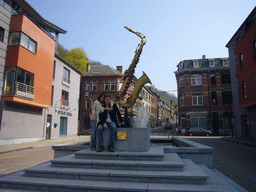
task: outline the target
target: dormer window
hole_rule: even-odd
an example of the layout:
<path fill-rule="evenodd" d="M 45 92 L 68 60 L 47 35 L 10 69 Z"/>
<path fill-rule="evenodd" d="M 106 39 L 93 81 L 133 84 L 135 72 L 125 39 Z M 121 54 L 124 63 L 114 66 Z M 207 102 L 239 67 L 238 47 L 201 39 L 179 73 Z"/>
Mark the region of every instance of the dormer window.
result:
<path fill-rule="evenodd" d="M 198 61 L 194 61 L 193 64 L 194 69 L 195 68 L 199 68 L 199 62 Z"/>
<path fill-rule="evenodd" d="M 223 66 L 228 66 L 228 61 L 227 60 L 223 60 Z"/>
<path fill-rule="evenodd" d="M 215 63 L 212 59 L 212 61 L 209 61 L 209 66 L 211 67 L 215 67 Z"/>
<path fill-rule="evenodd" d="M 184 65 L 182 61 L 179 65 L 179 69 L 183 69 Z"/>

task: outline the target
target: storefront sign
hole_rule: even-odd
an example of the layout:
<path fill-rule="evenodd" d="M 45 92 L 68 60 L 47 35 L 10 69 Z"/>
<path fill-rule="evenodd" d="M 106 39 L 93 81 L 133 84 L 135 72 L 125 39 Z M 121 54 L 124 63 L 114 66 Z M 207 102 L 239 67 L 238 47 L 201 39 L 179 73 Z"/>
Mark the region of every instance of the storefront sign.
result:
<path fill-rule="evenodd" d="M 60 111 L 59 109 L 58 114 L 70 116 L 72 116 L 72 113 L 71 113 L 64 111 Z"/>

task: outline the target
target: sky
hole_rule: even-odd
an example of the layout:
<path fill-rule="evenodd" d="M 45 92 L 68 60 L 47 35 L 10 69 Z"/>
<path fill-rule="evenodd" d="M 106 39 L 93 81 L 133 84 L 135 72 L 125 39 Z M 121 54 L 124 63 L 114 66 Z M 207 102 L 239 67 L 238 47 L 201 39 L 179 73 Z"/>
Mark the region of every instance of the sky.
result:
<path fill-rule="evenodd" d="M 123 70 L 127 70 L 135 54 L 134 52 L 141 40 L 139 37 L 125 29 L 124 26 L 128 26 L 134 30 L 141 33 L 146 36 L 147 42 L 143 49 L 139 62 L 135 70 L 135 76 L 139 78 L 143 71 L 148 75 L 152 83 L 156 88 L 177 95 L 177 85 L 174 71 L 177 71 L 177 65 L 181 60 L 200 59 L 204 55 L 208 58 L 217 58 L 228 57 L 228 50 L 225 46 L 254 8 L 256 4 L 255 0 L 71 0 L 26 0 L 30 5 L 45 19 L 67 31 L 67 34 L 59 34 L 59 43 L 68 49 L 80 47 L 84 49 L 89 59 L 100 62 L 104 65 L 108 65 L 116 69 L 116 66 L 123 66 Z"/>

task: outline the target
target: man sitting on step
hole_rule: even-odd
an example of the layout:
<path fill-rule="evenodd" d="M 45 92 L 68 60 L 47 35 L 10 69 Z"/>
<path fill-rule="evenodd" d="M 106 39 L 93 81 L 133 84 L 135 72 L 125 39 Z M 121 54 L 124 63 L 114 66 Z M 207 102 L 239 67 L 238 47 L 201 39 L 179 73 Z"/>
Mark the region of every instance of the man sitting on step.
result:
<path fill-rule="evenodd" d="M 112 111 L 108 111 L 106 110 L 103 112 L 99 114 L 99 120 L 100 120 L 98 128 L 98 132 L 99 148 L 96 152 L 100 152 L 104 150 L 103 141 L 103 129 L 108 130 L 109 128 L 111 132 L 110 135 L 110 140 L 108 148 L 109 151 L 114 152 L 114 147 L 116 131 L 117 123 L 117 117 L 118 115 L 118 119 L 121 124 L 125 124 L 124 123 L 119 110 L 115 103 L 112 102 L 110 96 L 106 95 L 108 96 L 105 96 L 105 106 L 102 107 L 106 108 L 110 108 L 114 109 Z"/>

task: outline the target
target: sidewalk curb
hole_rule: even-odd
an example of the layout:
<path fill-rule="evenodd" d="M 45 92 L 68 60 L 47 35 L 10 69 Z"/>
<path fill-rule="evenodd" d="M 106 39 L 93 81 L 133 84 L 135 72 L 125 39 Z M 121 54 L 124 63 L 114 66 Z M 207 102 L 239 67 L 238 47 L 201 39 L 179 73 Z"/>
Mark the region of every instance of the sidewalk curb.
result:
<path fill-rule="evenodd" d="M 256 143 L 252 143 L 251 141 L 247 142 L 249 141 L 244 141 L 234 138 L 222 137 L 222 139 L 230 142 L 238 143 L 250 146 L 255 147 L 256 147 Z"/>
<path fill-rule="evenodd" d="M 0 151 L 0 154 L 11 152 L 16 151 L 22 150 L 29 149 L 33 148 L 35 146 L 28 146 L 30 147 L 25 147 L 12 149 Z"/>

